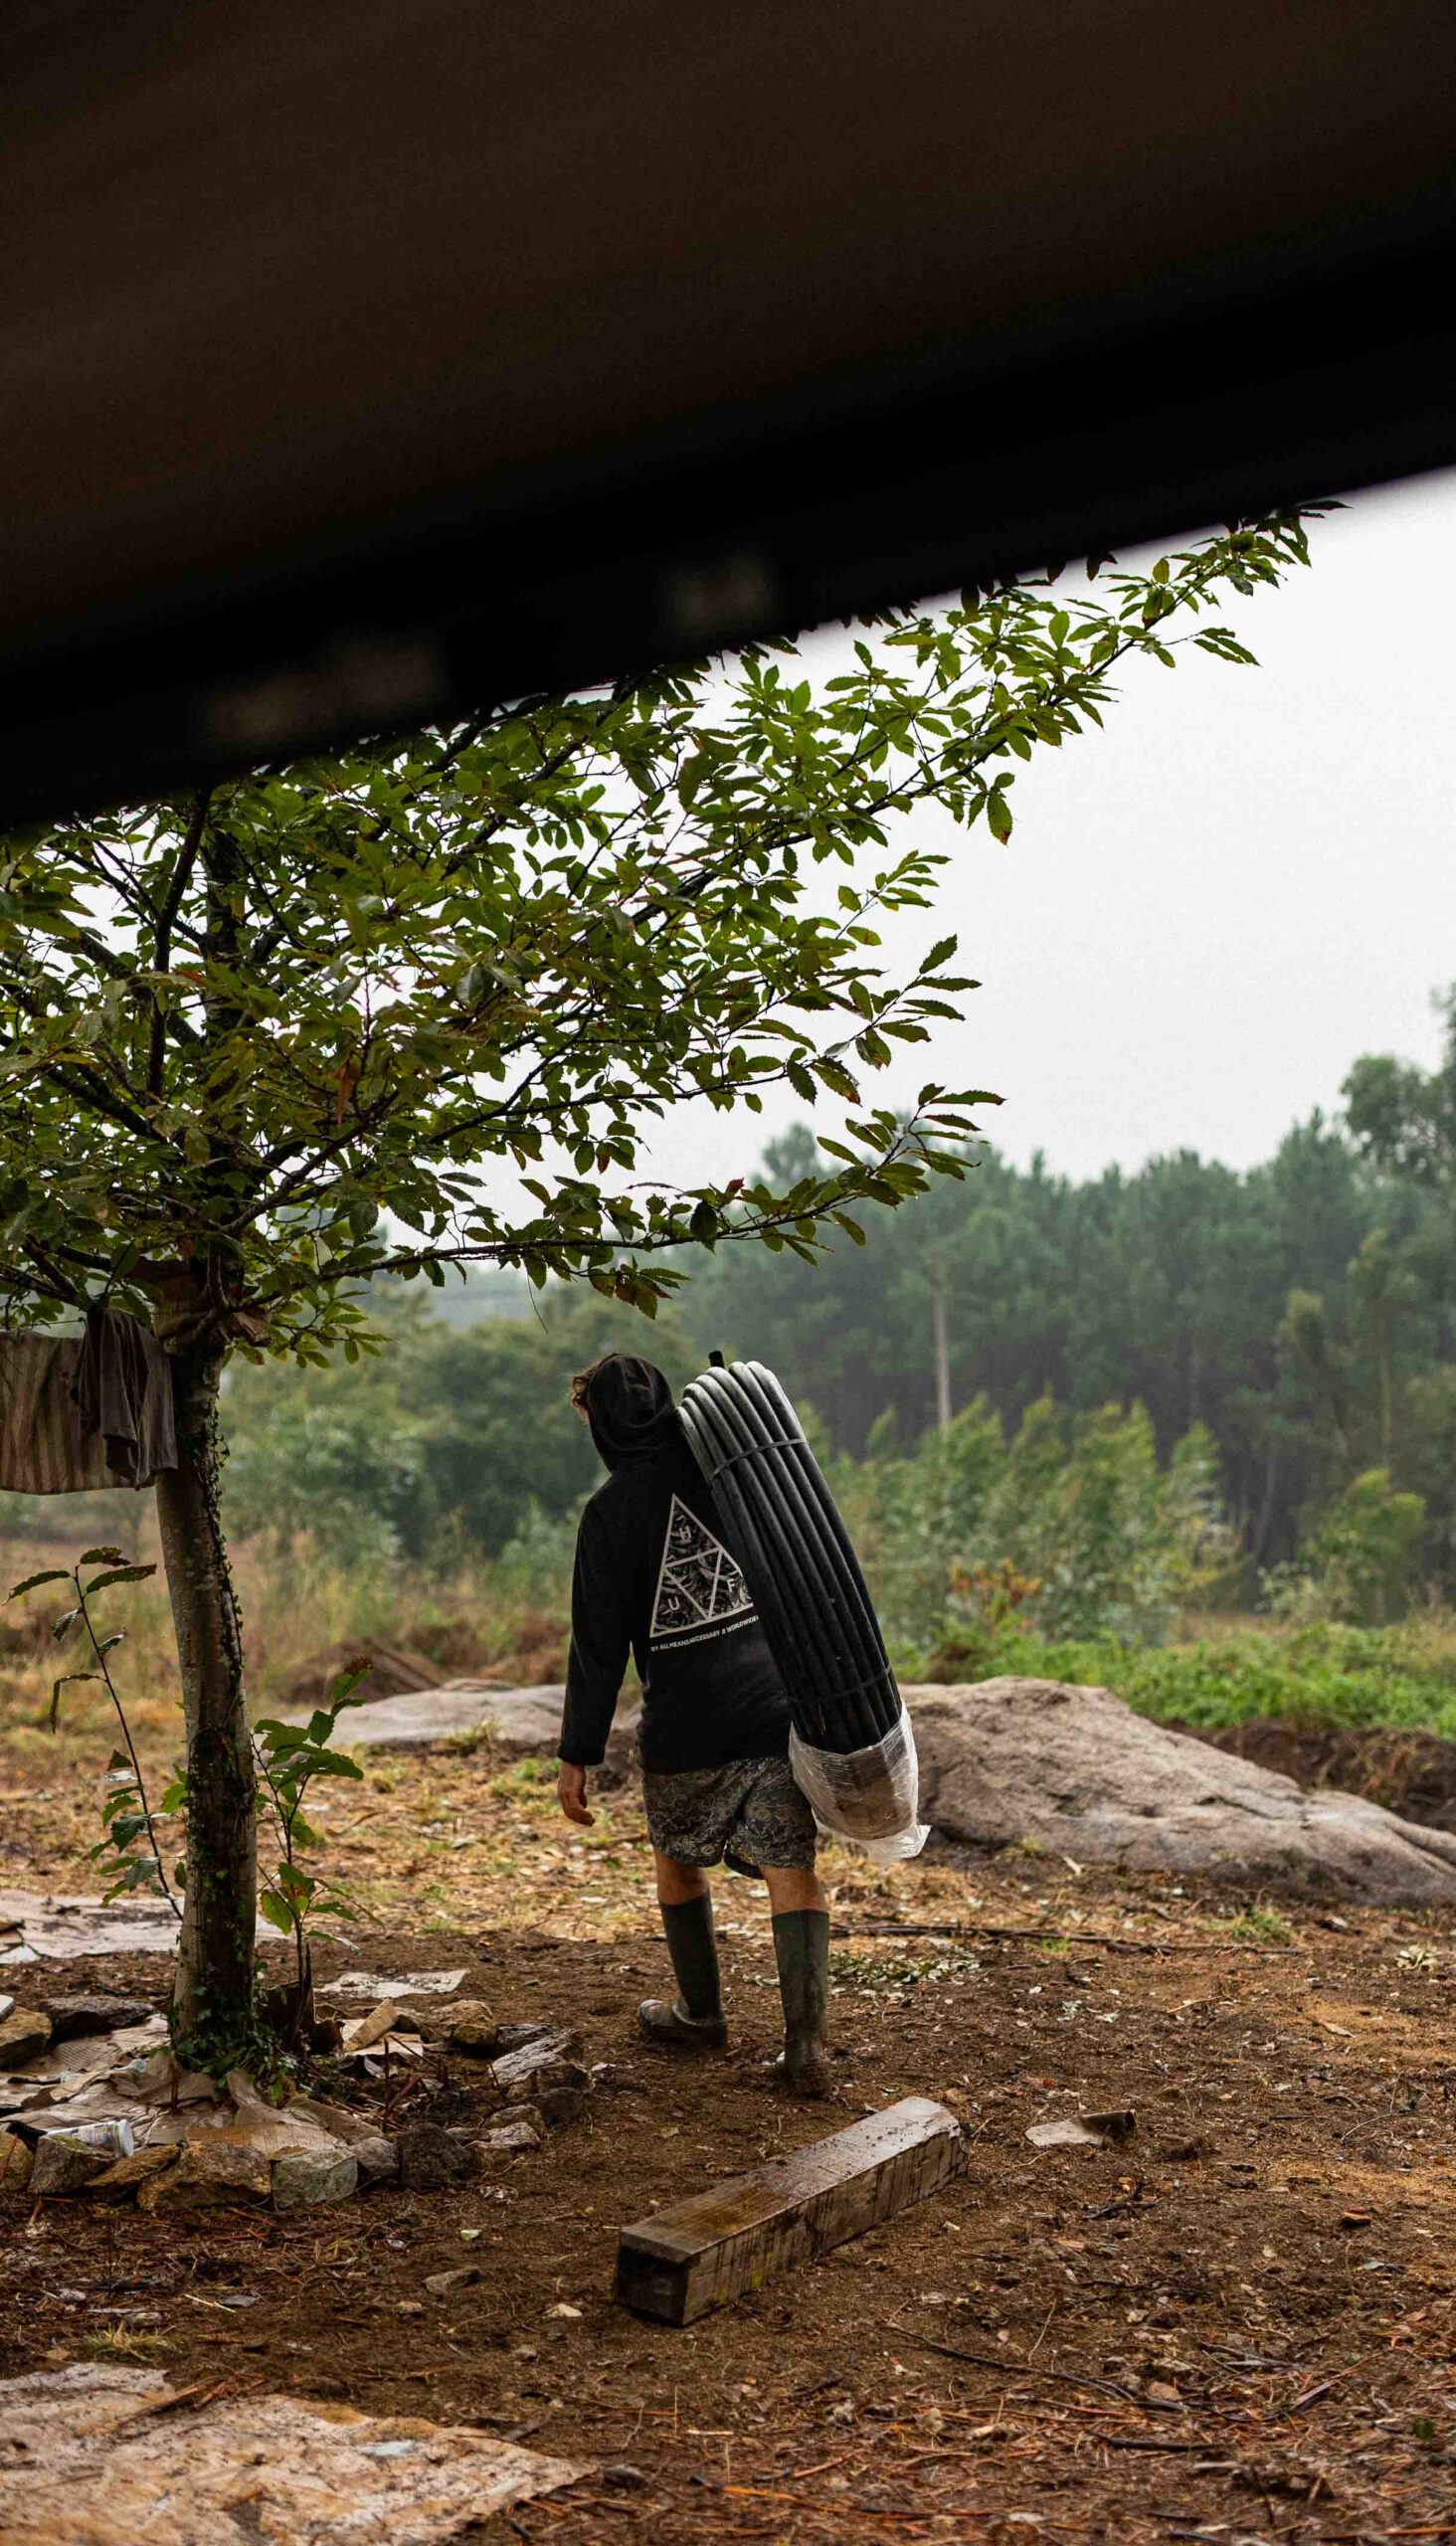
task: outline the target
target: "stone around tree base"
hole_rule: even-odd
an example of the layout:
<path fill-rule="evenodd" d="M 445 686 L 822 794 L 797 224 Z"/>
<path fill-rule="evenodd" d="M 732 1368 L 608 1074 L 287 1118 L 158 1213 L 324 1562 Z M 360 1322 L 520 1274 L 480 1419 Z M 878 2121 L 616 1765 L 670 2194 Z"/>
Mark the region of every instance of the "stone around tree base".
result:
<path fill-rule="evenodd" d="M 29 2189 L 33 2197 L 68 2194 L 82 2191 L 113 2162 L 106 2152 L 76 2143 L 58 2133 L 43 2136 L 38 2140 L 34 2153 Z"/>
<path fill-rule="evenodd" d="M 94 2178 L 89 2186 L 91 2198 L 123 2201 L 140 2197 L 142 2187 L 169 2170 L 177 2162 L 178 2152 L 176 2146 L 147 2146 L 135 2150 L 128 2156 L 119 2159 Z"/>
<path fill-rule="evenodd" d="M 267 2201 L 273 2188 L 269 2161 L 253 2148 L 225 2140 L 216 2130 L 199 2130 L 181 2146 L 176 2166 L 156 2178 L 157 2201 L 148 2206 L 182 2207 L 192 2204 L 242 2200 Z"/>
<path fill-rule="evenodd" d="M 273 2205 L 278 2210 L 347 2200 L 357 2188 L 359 2171 L 354 2152 L 340 2149 L 336 2152 L 295 2152 L 278 2157 L 273 2164 L 272 2181 Z"/>

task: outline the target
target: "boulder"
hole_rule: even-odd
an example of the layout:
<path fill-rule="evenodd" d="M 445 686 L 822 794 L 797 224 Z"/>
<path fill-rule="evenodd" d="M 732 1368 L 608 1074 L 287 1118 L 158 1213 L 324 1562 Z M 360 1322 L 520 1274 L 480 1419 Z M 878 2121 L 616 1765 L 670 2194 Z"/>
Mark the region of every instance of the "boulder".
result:
<path fill-rule="evenodd" d="M 303 2152 L 297 2151 L 277 2157 L 271 2170 L 273 2205 L 278 2210 L 343 2201 L 351 2197 L 357 2187 L 359 2171 L 354 2152 L 337 2148 Z"/>
<path fill-rule="evenodd" d="M 14 2004 L 9 2013 L 0 2019 L 0 2072 L 20 2070 L 46 2052 L 52 2041 L 51 2020 L 41 2010 Z"/>
<path fill-rule="evenodd" d="M 1112 1863 L 1238 1887 L 1398 1904 L 1456 1903 L 1456 1836 L 1405 1822 L 1366 1799 L 1327 1788 L 1308 1794 L 1292 1780 L 1141 1717 L 1107 1689 L 1004 1676 L 979 1684 L 906 1690 L 920 1758 L 920 1817 L 949 1838 L 993 1851 L 1025 1842 L 1078 1863 Z"/>

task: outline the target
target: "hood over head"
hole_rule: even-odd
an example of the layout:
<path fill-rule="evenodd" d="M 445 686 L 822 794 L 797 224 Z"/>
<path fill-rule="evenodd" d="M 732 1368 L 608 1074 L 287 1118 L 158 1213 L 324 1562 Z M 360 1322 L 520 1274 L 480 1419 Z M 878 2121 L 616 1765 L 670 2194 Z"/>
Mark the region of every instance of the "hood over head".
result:
<path fill-rule="evenodd" d="M 594 1370 L 586 1390 L 586 1404 L 593 1442 L 609 1470 L 654 1454 L 680 1435 L 680 1423 L 669 1382 L 659 1367 L 636 1355 L 615 1354 L 606 1358 Z"/>

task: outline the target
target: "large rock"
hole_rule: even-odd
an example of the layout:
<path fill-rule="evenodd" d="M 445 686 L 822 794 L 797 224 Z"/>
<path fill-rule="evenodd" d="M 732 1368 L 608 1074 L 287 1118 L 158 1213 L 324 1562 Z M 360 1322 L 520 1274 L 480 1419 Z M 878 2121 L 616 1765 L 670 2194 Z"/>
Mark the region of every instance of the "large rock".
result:
<path fill-rule="evenodd" d="M 995 1850 L 1027 1840 L 1078 1863 L 1112 1863 L 1225 1883 L 1390 1903 L 1439 1904 L 1456 1901 L 1456 1836 L 1404 1822 L 1366 1799 L 1327 1788 L 1309 1795 L 1292 1780 L 1142 1718 L 1106 1689 L 1002 1676 L 972 1686 L 907 1689 L 921 1766 L 920 1816 L 948 1837 Z"/>
<path fill-rule="evenodd" d="M 460 1679 L 392 1696 L 378 1695 L 340 1718 L 338 1739 L 352 1745 L 410 1748 L 463 1735 L 486 1735 L 502 1756 L 554 1755 L 560 1735 L 565 1690 L 559 1683 L 514 1690 L 484 1680 Z M 608 1742 L 605 1766 L 613 1775 L 625 1773 L 633 1760 L 639 1711 L 635 1704 L 620 1706 Z M 303 1721 L 307 1711 L 294 1704 L 279 1711 L 285 1721 Z"/>
<path fill-rule="evenodd" d="M 89 1993 L 65 1993 L 44 1999 L 44 2012 L 51 2022 L 53 2039 L 58 2045 L 86 2037 L 110 2035 L 120 2030 L 145 2026 L 155 2013 L 149 2001 L 105 1992 Z"/>

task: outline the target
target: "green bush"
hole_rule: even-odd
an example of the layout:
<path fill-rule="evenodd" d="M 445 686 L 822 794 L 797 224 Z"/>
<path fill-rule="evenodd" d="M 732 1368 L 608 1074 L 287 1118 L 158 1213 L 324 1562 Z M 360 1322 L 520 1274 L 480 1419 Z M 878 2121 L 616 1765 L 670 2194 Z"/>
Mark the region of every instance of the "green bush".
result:
<path fill-rule="evenodd" d="M 1262 1717 L 1314 1720 L 1353 1726 L 1383 1725 L 1428 1729 L 1456 1739 L 1456 1636 L 1422 1621 L 1380 1630 L 1318 1622 L 1294 1628 L 1257 1627 L 1182 1645 L 1156 1648 L 1109 1638 L 1049 1639 L 1009 1622 L 986 1636 L 979 1667 L 961 1675 L 970 1679 L 1007 1673 L 1108 1688 L 1151 1718 L 1214 1727 Z M 902 1678 L 911 1682 L 922 1675 L 928 1656 L 903 1647 L 894 1656 Z"/>

